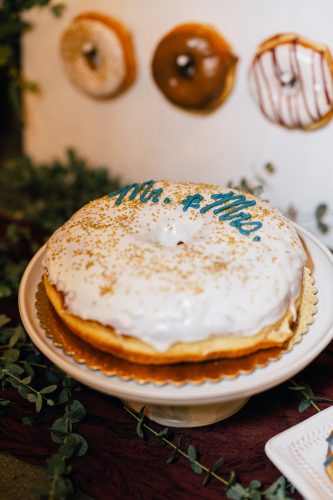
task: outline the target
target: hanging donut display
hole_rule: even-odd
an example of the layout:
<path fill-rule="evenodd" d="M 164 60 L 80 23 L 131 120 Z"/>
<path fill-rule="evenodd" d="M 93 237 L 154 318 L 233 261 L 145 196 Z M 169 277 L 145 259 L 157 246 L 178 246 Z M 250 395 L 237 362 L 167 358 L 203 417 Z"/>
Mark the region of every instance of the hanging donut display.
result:
<path fill-rule="evenodd" d="M 327 46 L 313 42 L 295 34 L 279 34 L 265 41 L 259 46 L 251 64 L 249 76 L 251 91 L 261 111 L 269 120 L 286 128 L 293 129 L 313 130 L 326 125 L 333 115 L 333 61 L 330 51 Z"/>
<path fill-rule="evenodd" d="M 134 51 L 130 33 L 120 22 L 110 17 L 96 13 L 84 13 L 75 18 L 69 28 L 63 33 L 60 43 L 60 53 L 68 78 L 85 93 L 94 98 L 113 98 L 127 89 L 133 82 L 136 75 L 136 65 Z"/>
<path fill-rule="evenodd" d="M 190 111 L 199 112 L 211 112 L 221 105 L 231 92 L 235 78 L 237 58 L 228 42 L 213 27 L 197 23 L 190 23 L 177 26 L 163 37 L 156 47 L 152 63 L 152 73 L 156 84 L 167 99 L 177 106 Z"/>

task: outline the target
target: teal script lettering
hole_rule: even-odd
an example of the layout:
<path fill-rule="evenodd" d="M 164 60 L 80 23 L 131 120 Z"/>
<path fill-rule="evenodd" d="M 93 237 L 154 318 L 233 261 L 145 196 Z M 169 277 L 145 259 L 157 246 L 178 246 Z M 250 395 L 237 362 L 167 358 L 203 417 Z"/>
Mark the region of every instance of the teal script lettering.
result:
<path fill-rule="evenodd" d="M 116 205 L 120 205 L 128 193 L 132 192 L 127 199 L 134 200 L 140 193 L 139 200 L 142 202 L 146 202 L 151 199 L 153 203 L 159 202 L 159 197 L 162 193 L 163 189 L 161 188 L 153 190 L 154 181 L 150 180 L 143 183 L 139 185 L 136 183 L 130 185 L 126 185 L 114 192 L 108 194 L 110 198 L 117 196 Z"/>
<path fill-rule="evenodd" d="M 236 228 L 242 234 L 246 236 L 256 231 L 262 227 L 262 222 L 255 220 L 251 220 L 252 216 L 242 210 L 255 206 L 257 201 L 247 199 L 245 195 L 241 194 L 236 194 L 232 191 L 225 193 L 217 193 L 210 196 L 213 202 L 201 208 L 199 213 L 205 213 L 213 208 L 213 213 L 219 216 L 219 220 L 223 222 L 229 222 L 231 226 Z M 107 195 L 111 198 L 116 197 L 116 205 L 120 205 L 126 197 L 130 200 L 139 199 L 139 201 L 144 203 L 150 200 L 154 203 L 158 203 L 164 188 L 154 189 L 154 181 L 150 180 L 140 184 L 136 183 L 127 185 Z M 201 202 L 205 198 L 200 194 L 196 194 L 186 196 L 188 197 L 180 202 L 183 204 L 183 211 L 187 211 L 190 208 L 199 210 Z M 164 198 L 163 203 L 171 203 L 170 198 Z M 256 236 L 253 241 L 260 241 L 260 237 Z"/>

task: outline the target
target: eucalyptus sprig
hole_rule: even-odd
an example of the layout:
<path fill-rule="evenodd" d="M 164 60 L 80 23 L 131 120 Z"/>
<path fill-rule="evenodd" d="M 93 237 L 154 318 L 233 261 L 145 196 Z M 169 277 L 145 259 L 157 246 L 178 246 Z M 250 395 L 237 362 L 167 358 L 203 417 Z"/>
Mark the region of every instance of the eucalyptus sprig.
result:
<path fill-rule="evenodd" d="M 88 450 L 88 445 L 86 439 L 80 434 L 74 431 L 74 426 L 83 420 L 86 415 L 86 410 L 81 402 L 73 398 L 76 392 L 82 391 L 80 385 L 53 365 L 51 363 L 47 369 L 47 377 L 50 382 L 56 382 L 60 390 L 57 395 L 57 400 L 55 406 L 63 406 L 63 415 L 55 420 L 50 429 L 51 440 L 59 445 L 58 451 L 47 460 L 47 472 L 50 482 L 48 486 L 40 488 L 35 488 L 32 492 L 39 495 L 39 499 L 56 500 L 63 500 L 72 498 L 78 493 L 71 478 L 72 468 L 70 461 L 74 456 L 82 456 L 86 454 Z M 80 493 L 80 498 L 87 498 L 89 497 Z"/>
<path fill-rule="evenodd" d="M 48 475 L 51 481 L 48 488 L 40 488 L 36 491 L 40 496 L 40 498 L 46 498 L 49 500 L 53 500 L 70 497 L 74 492 L 74 486 L 69 476 L 72 470 L 69 460 L 74 456 L 81 456 L 85 455 L 88 449 L 88 444 L 83 436 L 73 431 L 73 425 L 81 421 L 86 416 L 86 411 L 82 403 L 76 400 L 69 400 L 64 408 L 64 415 L 55 420 L 51 428 L 51 437 L 54 442 L 60 445 L 57 453 L 52 456 L 48 461 Z"/>
<path fill-rule="evenodd" d="M 333 404 L 333 401 L 327 398 L 320 396 L 315 396 L 313 391 L 311 387 L 307 383 L 303 382 L 299 383 L 292 379 L 289 381 L 292 385 L 287 388 L 294 391 L 300 402 L 298 406 L 298 411 L 303 412 L 311 406 L 315 408 L 317 412 L 321 411 L 320 407 L 316 404 L 321 402 L 324 403 Z"/>
<path fill-rule="evenodd" d="M 76 211 L 90 201 L 118 188 L 119 180 L 111 177 L 105 168 L 93 168 L 72 149 L 67 149 L 66 159 L 62 161 L 58 160 L 45 164 L 34 163 L 29 157 L 22 157 L 5 163 L 0 170 L 0 212 L 17 221 L 32 223 L 48 233 L 55 230 L 61 225 Z"/>
<path fill-rule="evenodd" d="M 177 443 L 168 438 L 169 429 L 167 428 L 157 431 L 145 422 L 145 406 L 141 408 L 139 413 L 134 412 L 129 407 L 124 406 L 125 411 L 133 417 L 137 422 L 136 430 L 137 434 L 141 439 L 145 438 L 144 430 L 147 431 L 167 445 L 173 449 L 171 456 L 166 459 L 167 464 L 174 463 L 178 457 L 183 457 L 188 461 L 193 472 L 199 475 L 205 472 L 205 476 L 202 482 L 202 486 L 206 486 L 210 478 L 213 478 L 222 484 L 227 498 L 234 500 L 258 500 L 262 499 L 275 500 L 292 500 L 291 495 L 295 493 L 295 487 L 282 476 L 267 488 L 262 490 L 262 483 L 257 480 L 252 480 L 248 486 L 243 486 L 240 482 L 236 481 L 236 473 L 232 471 L 228 479 L 225 478 L 218 473 L 221 468 L 224 464 L 224 458 L 220 457 L 210 468 L 205 465 L 198 459 L 198 453 L 193 444 L 189 444 L 186 451 L 184 448 L 184 436 L 180 436 Z"/>
<path fill-rule="evenodd" d="M 320 232 L 324 233 L 325 234 L 329 231 L 329 227 L 327 223 L 324 222 L 326 216 L 328 211 L 328 205 L 325 203 L 320 203 L 315 209 L 315 218 L 316 224 Z"/>
<path fill-rule="evenodd" d="M 52 393 L 57 389 L 57 385 L 48 385 L 38 390 L 30 384 L 34 375 L 34 366 L 47 366 L 40 364 L 41 356 L 35 348 L 31 344 L 27 342 L 27 337 L 25 332 L 21 325 L 10 328 L 8 326 L 10 319 L 4 315 L 0 315 L 0 382 L 3 389 L 7 384 L 16 389 L 20 396 L 35 405 L 36 412 L 39 413 L 42 409 L 44 401 L 49 406 L 54 406 L 54 400 L 47 395 Z"/>

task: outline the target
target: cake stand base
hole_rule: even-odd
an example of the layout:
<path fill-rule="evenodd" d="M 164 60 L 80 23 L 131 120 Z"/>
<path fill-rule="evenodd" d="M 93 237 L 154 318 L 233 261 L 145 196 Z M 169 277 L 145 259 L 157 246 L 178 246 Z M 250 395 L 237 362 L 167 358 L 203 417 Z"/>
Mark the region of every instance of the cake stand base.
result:
<path fill-rule="evenodd" d="M 147 404 L 145 408 L 145 416 L 154 421 L 160 424 L 171 427 L 197 427 L 209 425 L 225 419 L 233 415 L 241 409 L 247 402 L 249 398 L 244 398 L 231 401 L 208 405 L 190 406 L 169 406 L 163 405 Z M 124 405 L 132 409 L 137 412 L 144 406 L 144 402 L 136 402 L 128 400 L 123 400 Z"/>

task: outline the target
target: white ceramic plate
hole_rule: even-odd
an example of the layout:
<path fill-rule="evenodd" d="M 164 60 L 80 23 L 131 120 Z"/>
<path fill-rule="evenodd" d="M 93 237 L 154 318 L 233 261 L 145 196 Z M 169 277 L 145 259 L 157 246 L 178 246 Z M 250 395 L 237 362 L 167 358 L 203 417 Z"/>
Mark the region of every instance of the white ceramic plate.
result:
<path fill-rule="evenodd" d="M 164 405 L 176 405 L 180 406 L 213 404 L 245 398 L 268 389 L 286 380 L 296 374 L 311 362 L 327 345 L 333 337 L 333 310 L 332 306 L 333 288 L 333 258 L 329 251 L 312 235 L 305 230 L 297 227 L 299 234 L 304 238 L 312 257 L 315 267 L 314 274 L 318 291 L 318 311 L 309 332 L 305 334 L 301 342 L 279 359 L 260 369 L 256 369 L 253 373 L 240 376 L 232 380 L 225 380 L 215 383 L 206 382 L 197 386 L 189 384 L 179 387 L 168 385 L 159 387 L 151 383 L 140 385 L 133 381 L 123 381 L 114 376 L 110 377 L 90 369 L 85 365 L 76 363 L 59 348 L 55 347 L 50 339 L 46 337 L 36 315 L 35 304 L 35 294 L 42 275 L 42 260 L 44 252 L 44 247 L 40 249 L 30 262 L 23 276 L 19 292 L 19 305 L 21 317 L 27 331 L 35 345 L 55 364 L 75 379 L 88 386 L 105 393 L 119 397 L 126 400 Z"/>
<path fill-rule="evenodd" d="M 292 483 L 303 496 L 308 500 L 324 500 L 333 499 L 333 484 L 326 475 L 324 465 L 327 449 L 327 444 L 326 439 L 333 428 L 333 405 L 310 418 L 270 439 L 266 444 L 265 449 L 267 455 L 270 459 Z"/>

